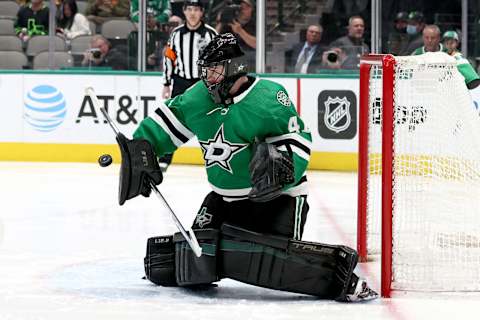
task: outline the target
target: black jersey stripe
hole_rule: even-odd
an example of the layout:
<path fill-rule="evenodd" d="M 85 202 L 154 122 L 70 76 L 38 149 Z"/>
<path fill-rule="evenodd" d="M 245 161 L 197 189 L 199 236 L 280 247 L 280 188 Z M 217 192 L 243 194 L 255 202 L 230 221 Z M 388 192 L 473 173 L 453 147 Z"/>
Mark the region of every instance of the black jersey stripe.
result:
<path fill-rule="evenodd" d="M 190 32 L 190 38 L 189 49 L 190 47 L 188 60 L 189 66 L 189 74 L 191 80 L 193 77 L 193 68 L 194 68 L 193 64 L 194 64 L 193 60 L 194 44 L 195 34 L 194 32 Z"/>
<path fill-rule="evenodd" d="M 311 154 L 311 151 L 309 147 L 307 146 L 306 146 L 298 141 L 293 139 L 283 139 L 285 140 L 280 140 L 272 142 L 271 142 L 274 146 L 278 147 L 279 146 L 286 145 L 284 146 L 292 145 L 297 147 L 309 155 Z"/>
<path fill-rule="evenodd" d="M 156 108 L 155 112 L 164 122 L 167 126 L 171 133 L 175 135 L 175 137 L 184 143 L 186 143 L 189 139 L 189 138 L 182 134 L 173 124 L 170 120 L 160 108 Z"/>

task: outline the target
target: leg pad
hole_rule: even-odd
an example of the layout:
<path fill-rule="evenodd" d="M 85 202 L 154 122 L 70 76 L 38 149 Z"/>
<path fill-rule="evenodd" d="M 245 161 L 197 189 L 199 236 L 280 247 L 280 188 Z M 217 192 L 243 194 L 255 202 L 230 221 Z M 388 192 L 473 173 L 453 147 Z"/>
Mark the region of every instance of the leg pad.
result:
<path fill-rule="evenodd" d="M 144 263 L 146 278 L 157 285 L 168 286 L 175 286 L 177 285 L 175 277 L 175 248 L 172 235 L 168 236 L 162 236 L 149 238 L 147 241 L 147 249 L 146 256 L 144 259 Z"/>
<path fill-rule="evenodd" d="M 347 247 L 292 240 L 287 238 L 260 234 L 233 226 L 224 224 L 222 228 L 222 240 L 220 246 L 222 260 L 221 276 L 231 278 L 242 282 L 273 289 L 313 295 L 328 299 L 338 299 L 345 295 L 350 286 L 350 282 L 358 259 L 356 252 Z"/>
<path fill-rule="evenodd" d="M 174 236 L 175 250 L 175 261 L 176 273 L 175 271 L 176 280 L 179 286 L 187 286 L 203 284 L 209 284 L 219 280 L 217 272 L 217 256 L 219 237 L 219 231 L 214 229 L 193 230 L 201 247 L 202 247 L 202 256 L 198 258 L 191 249 L 181 233 L 176 233 Z"/>

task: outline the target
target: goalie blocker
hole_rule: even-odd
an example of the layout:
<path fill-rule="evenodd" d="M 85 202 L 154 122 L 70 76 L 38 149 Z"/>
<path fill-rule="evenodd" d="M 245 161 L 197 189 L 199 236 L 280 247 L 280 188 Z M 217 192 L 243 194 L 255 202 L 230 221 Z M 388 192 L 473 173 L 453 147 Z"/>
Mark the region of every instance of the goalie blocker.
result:
<path fill-rule="evenodd" d="M 220 231 L 215 229 L 204 229 L 195 231 L 199 243 L 202 247 L 203 253 L 201 257 L 197 258 L 187 244 L 182 235 L 178 233 L 173 236 L 156 237 L 148 239 L 145 266 L 146 277 L 155 284 L 166 286 L 190 286 L 210 284 L 223 278 L 229 278 L 250 284 L 273 289 L 317 296 L 324 299 L 334 299 L 338 301 L 352 301 L 371 300 L 378 296 L 374 291 L 368 288 L 365 281 L 358 278 L 353 272 L 358 260 L 357 252 L 348 247 L 293 240 L 283 237 L 260 234 L 224 223 Z"/>

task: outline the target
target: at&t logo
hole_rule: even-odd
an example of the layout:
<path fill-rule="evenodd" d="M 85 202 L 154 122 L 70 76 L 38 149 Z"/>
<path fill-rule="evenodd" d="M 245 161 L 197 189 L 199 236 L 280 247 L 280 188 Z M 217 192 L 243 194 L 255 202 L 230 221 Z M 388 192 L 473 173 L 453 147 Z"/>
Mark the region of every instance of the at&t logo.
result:
<path fill-rule="evenodd" d="M 65 118 L 67 110 L 66 109 L 66 102 L 63 94 L 55 87 L 48 85 L 39 85 L 30 90 L 25 96 L 24 115 L 25 121 L 35 130 L 43 132 L 49 132 L 54 130 L 62 124 Z"/>

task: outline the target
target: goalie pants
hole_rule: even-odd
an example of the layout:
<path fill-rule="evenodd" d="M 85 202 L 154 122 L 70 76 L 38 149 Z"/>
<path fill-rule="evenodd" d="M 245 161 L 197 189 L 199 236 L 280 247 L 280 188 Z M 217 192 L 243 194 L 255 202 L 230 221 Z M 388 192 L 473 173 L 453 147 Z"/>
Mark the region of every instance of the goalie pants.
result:
<path fill-rule="evenodd" d="M 204 200 L 198 212 L 192 227 L 192 229 L 220 229 L 221 225 L 225 223 L 233 225 L 252 231 L 264 234 L 280 235 L 293 239 L 300 240 L 303 233 L 309 207 L 306 196 L 299 196 L 295 197 L 284 195 L 278 197 L 268 202 L 261 203 L 248 200 L 242 200 L 230 202 L 225 201 L 222 196 L 214 192 L 210 192 Z"/>

